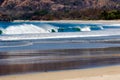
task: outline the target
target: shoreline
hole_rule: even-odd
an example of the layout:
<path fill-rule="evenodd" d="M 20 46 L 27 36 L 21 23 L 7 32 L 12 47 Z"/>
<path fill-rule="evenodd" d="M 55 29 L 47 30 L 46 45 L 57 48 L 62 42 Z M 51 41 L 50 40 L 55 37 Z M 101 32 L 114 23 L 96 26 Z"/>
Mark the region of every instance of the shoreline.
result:
<path fill-rule="evenodd" d="M 119 51 L 120 53 L 119 47 L 117 48 L 113 48 L 89 49 L 77 49 L 53 50 L 34 51 L 17 51 L 12 52 L 0 53 L 1 55 L 1 59 L 2 61 L 0 65 L 0 74 L 1 76 L 8 75 L 17 74 L 30 73 L 37 72 L 41 73 L 46 72 L 57 72 L 73 70 L 81 70 L 90 69 L 106 67 L 119 65 L 120 57 Z M 109 51 L 109 55 L 108 53 Z M 70 54 L 67 54 L 68 53 Z"/>
<path fill-rule="evenodd" d="M 1 75 L 0 80 L 26 80 L 24 79 L 33 80 L 40 80 L 38 79 L 45 80 L 95 80 L 99 78 L 101 80 L 119 80 L 120 78 L 120 66 L 108 66 L 108 67 L 92 68 L 88 69 L 84 69 L 68 70 L 51 72 L 35 73 L 21 74 L 6 76 L 2 76 Z"/>
<path fill-rule="evenodd" d="M 116 24 L 120 23 L 120 20 L 49 20 L 51 21 L 47 20 L 49 21 L 45 20 L 15 20 L 12 22 L 51 22 L 49 23 L 54 22 L 67 23 L 74 23 L 72 22 L 77 23 L 108 23 L 112 24 L 113 23 L 118 23 Z"/>
<path fill-rule="evenodd" d="M 25 79 L 32 80 L 98 80 L 96 79 L 103 80 L 120 80 L 120 67 L 119 63 L 120 59 L 119 51 L 119 47 L 116 47 L 114 50 L 111 46 L 111 49 L 108 49 L 109 47 L 101 49 L 100 49 L 99 48 L 94 50 L 93 49 L 87 50 L 89 51 L 85 50 L 81 51 L 82 50 L 72 50 L 64 51 L 63 49 L 63 52 L 58 50 L 59 51 L 53 51 L 47 53 L 43 51 L 43 52 L 41 51 L 42 54 L 38 56 L 39 55 L 35 55 L 33 51 L 34 56 L 33 54 L 34 58 L 35 56 L 34 60 L 33 59 L 33 57 L 27 55 L 27 57 L 26 59 L 26 55 L 21 55 L 23 56 L 16 55 L 12 52 L 5 53 L 7 54 L 3 56 L 1 56 L 2 60 L 4 59 L 5 66 L 2 65 L 0 70 L 2 74 L 6 69 L 6 71 L 5 73 L 11 74 L 12 70 L 14 72 L 21 71 L 25 72 L 31 70 L 29 71 L 34 71 L 34 67 L 36 71 L 41 70 L 44 70 L 45 72 L 27 73 L 19 74 L 4 76 L 0 76 L 0 80 L 27 80 Z M 118 66 L 109 66 L 93 68 L 83 69 L 77 69 L 65 70 L 63 69 L 67 67 L 66 66 L 71 68 L 72 65 L 75 69 L 77 65 L 82 63 L 81 62 L 87 65 L 88 64 L 93 63 L 92 66 L 95 63 L 99 64 L 98 65 L 110 63 L 114 63 L 114 61 L 118 63 Z M 51 22 L 68 23 L 93 23 L 97 24 L 98 23 L 115 24 L 120 24 L 120 20 L 116 21 L 117 20 L 107 21 L 102 21 L 104 20 L 96 21 L 91 21 L 71 20 L 61 20 L 59 21 L 37 21 L 40 22 Z M 43 64 L 43 66 L 40 64 L 33 64 L 33 61 L 40 61 L 42 62 L 43 61 L 49 62 L 50 60 L 53 61 L 59 60 L 60 61 L 59 63 L 51 64 Z M 61 63 L 65 60 L 69 60 L 73 59 L 79 59 L 75 61 L 73 60 L 73 64 L 70 60 L 70 62 Z M 55 70 L 48 72 L 49 68 L 55 69 L 59 69 L 60 67 L 60 71 L 53 71 Z M 8 65 L 8 63 L 11 64 L 15 64 L 16 61 L 16 64 L 20 63 L 20 65 L 13 65 L 7 66 L 6 65 L 6 64 Z M 100 59 L 100 55 L 96 55 L 98 56 L 96 57 L 95 53 L 101 54 L 105 53 L 104 54 L 103 56 L 102 54 Z M 46 53 L 46 56 L 44 55 L 45 58 L 41 57 L 41 59 L 38 57 L 41 56 L 43 56 L 43 53 Z M 87 61 L 83 61 L 79 62 L 77 61 L 81 59 L 82 60 L 89 60 Z M 55 54 L 57 53 L 57 55 L 52 57 L 51 56 Z M 32 62 L 31 65 L 28 65 L 29 62 Z M 69 53 L 69 55 L 63 54 L 64 53 Z M 81 53 L 85 54 L 83 56 L 82 58 L 81 55 L 82 55 Z M 22 21 L 25 22 L 31 22 L 29 21 Z M 93 54 L 95 55 L 90 55 L 90 53 Z M 78 51 L 79 51 L 79 57 L 78 55 Z M 74 54 L 76 53 L 77 55 L 75 56 Z M 18 53 L 21 54 L 22 52 Z M 39 52 L 35 53 L 38 54 Z M 36 21 L 35 21 L 33 22 L 38 22 Z M 109 53 L 109 55 L 106 54 Z M 61 56 L 61 57 L 59 56 L 60 54 Z M 25 64 L 22 63 L 25 62 Z M 19 20 L 18 22 L 20 22 Z M 24 50 L 23 53 L 24 54 Z M 16 54 L 18 54 L 17 52 Z M 71 57 L 70 55 L 71 53 Z M 37 60 L 36 58 L 37 56 Z M 93 44 L 92 45 L 93 47 Z M 104 58 L 106 59 L 103 59 Z M 5 60 L 6 59 L 8 60 Z M 10 63 L 9 62 L 10 60 Z M 24 65 L 21 65 L 22 64 Z M 41 69 L 40 68 L 41 66 Z M 11 73 L 8 73 L 9 72 Z"/>

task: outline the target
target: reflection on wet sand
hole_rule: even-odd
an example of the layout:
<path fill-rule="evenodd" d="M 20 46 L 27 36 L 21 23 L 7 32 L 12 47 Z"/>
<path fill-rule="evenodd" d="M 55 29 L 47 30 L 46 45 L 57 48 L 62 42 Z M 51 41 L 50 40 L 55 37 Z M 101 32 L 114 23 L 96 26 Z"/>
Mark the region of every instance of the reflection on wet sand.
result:
<path fill-rule="evenodd" d="M 103 66 L 116 64 L 120 64 L 120 49 L 119 47 L 117 48 L 109 48 L 91 49 L 68 49 L 54 50 L 50 50 L 32 51 L 26 51 L 2 52 L 0 54 L 0 75 L 13 74 L 19 73 L 34 72 L 42 72 L 58 70 L 76 69 L 88 68 L 92 67 Z"/>

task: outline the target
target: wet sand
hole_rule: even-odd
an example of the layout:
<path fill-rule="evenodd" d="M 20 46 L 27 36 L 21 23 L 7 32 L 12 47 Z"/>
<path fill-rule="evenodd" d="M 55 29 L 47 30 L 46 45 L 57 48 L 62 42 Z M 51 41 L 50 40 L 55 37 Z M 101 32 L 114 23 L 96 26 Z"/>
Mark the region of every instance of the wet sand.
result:
<path fill-rule="evenodd" d="M 90 49 L 91 48 L 81 49 L 71 49 L 53 50 L 49 50 L 31 51 L 16 51 L 0 52 L 0 80 L 43 80 L 98 80 L 120 80 L 120 66 L 113 66 L 114 65 L 120 65 L 120 47 L 108 47 L 104 48 L 100 48 L 94 49 L 96 48 Z M 66 22 L 87 23 L 106 23 L 111 24 L 115 23 L 119 24 L 120 20 L 118 21 L 75 21 L 56 21 L 59 22 Z M 116 41 L 110 42 L 107 41 L 106 43 L 118 44 L 119 46 L 119 39 L 116 43 Z M 105 66 L 111 66 L 113 67 L 103 67 Z M 50 22 L 48 21 L 42 21 L 45 22 Z M 52 22 L 54 21 L 49 21 Z M 95 68 L 98 67 L 100 68 Z"/>
<path fill-rule="evenodd" d="M 46 21 L 47 20 L 43 21 L 45 20 L 40 21 L 36 20 L 14 20 L 14 22 L 56 22 L 69 23 L 67 22 L 71 23 L 75 22 L 73 23 L 107 23 L 105 24 L 109 23 L 107 24 L 112 24 L 115 23 L 113 24 L 120 23 L 120 20 L 58 20 Z"/>
<path fill-rule="evenodd" d="M 2 76 L 1 75 L 0 80 L 120 80 L 120 66 L 113 66 L 111 67 L 95 68 L 90 69 L 86 69 L 78 70 L 80 69 L 76 70 L 78 69 L 74 70 L 68 70 L 64 71 L 50 72 L 36 73 L 26 74 L 16 75 L 6 76 Z"/>
<path fill-rule="evenodd" d="M 16 51 L 12 51 L 0 52 L 0 80 L 42 80 L 97 80 L 95 79 L 103 80 L 120 80 L 119 75 L 120 77 L 120 66 L 113 66 L 114 65 L 120 65 L 120 47 L 108 47 L 104 48 L 94 48 L 76 49 L 62 49 L 44 50 L 30 50 L 26 51 L 24 50 Z M 118 44 L 119 46 L 119 41 L 108 41 L 104 43 Z M 111 66 L 113 67 L 105 67 L 107 66 Z"/>
<path fill-rule="evenodd" d="M 0 80 L 42 80 L 98 80 L 96 79 L 103 80 L 120 80 L 120 47 L 113 47 L 109 48 L 105 48 L 81 49 L 69 49 L 49 50 L 31 51 L 14 51 L 4 52 L 0 52 Z M 111 42 L 115 44 L 117 42 Z M 112 66 L 114 65 L 119 65 L 117 66 Z M 119 43 L 118 41 L 117 43 Z"/>
<path fill-rule="evenodd" d="M 108 66 L 115 65 L 119 65 L 120 63 L 120 49 L 119 47 L 117 48 L 107 48 L 89 49 L 70 49 L 54 50 L 50 50 L 32 51 L 22 51 L 14 52 L 16 51 L 6 52 L 0 53 L 0 75 L 6 75 L 21 74 L 25 73 L 40 72 L 60 71 L 63 70 L 80 69 L 85 69 L 97 67 Z"/>

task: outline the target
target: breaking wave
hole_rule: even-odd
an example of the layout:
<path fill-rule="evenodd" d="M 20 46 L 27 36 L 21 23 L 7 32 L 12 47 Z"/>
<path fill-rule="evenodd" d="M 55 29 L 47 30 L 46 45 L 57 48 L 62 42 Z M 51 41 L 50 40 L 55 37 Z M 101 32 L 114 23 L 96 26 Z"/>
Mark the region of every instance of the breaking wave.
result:
<path fill-rule="evenodd" d="M 37 39 L 41 39 L 58 38 L 68 38 L 85 37 L 92 37 L 109 36 L 116 36 L 120 35 L 120 24 L 73 24 L 51 23 L 53 24 L 47 23 L 31 23 L 33 22 L 27 23 L 20 23 L 19 21 L 19 24 L 16 23 L 8 25 L 5 27 L 0 27 L 0 40 L 20 40 Z"/>
<path fill-rule="evenodd" d="M 0 34 L 14 35 L 12 34 L 16 35 L 14 34 L 35 34 L 44 33 L 48 33 L 63 32 L 82 32 L 87 31 L 100 30 L 105 29 L 101 26 L 83 26 L 85 27 L 81 26 L 83 27 L 79 26 L 75 26 L 61 27 L 51 25 L 47 24 L 36 25 L 32 24 L 23 24 L 19 25 L 11 25 L 5 28 L 0 28 Z"/>
<path fill-rule="evenodd" d="M 53 29 L 49 26 L 48 26 L 49 25 L 44 25 L 45 28 L 46 26 L 48 27 L 48 30 L 45 29 L 41 27 L 35 26 L 37 25 L 29 24 L 22 24 L 24 25 L 20 25 L 10 26 L 5 29 L 1 29 L 2 33 L 5 34 L 30 34 L 43 33 L 50 33 L 51 31 L 49 30 L 51 29 Z M 51 28 L 49 29 L 49 27 Z"/>

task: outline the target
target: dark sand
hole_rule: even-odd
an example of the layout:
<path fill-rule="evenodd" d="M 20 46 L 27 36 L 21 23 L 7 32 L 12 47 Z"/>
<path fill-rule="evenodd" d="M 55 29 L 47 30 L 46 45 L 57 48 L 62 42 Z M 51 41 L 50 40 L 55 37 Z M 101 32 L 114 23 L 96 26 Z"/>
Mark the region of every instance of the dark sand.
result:
<path fill-rule="evenodd" d="M 57 71 L 62 70 L 79 69 L 83 69 L 97 67 L 108 66 L 115 65 L 119 65 L 120 63 L 120 49 L 119 47 L 117 48 L 108 48 L 90 49 L 72 49 L 54 50 L 50 50 L 32 51 L 24 51 L 8 52 L 0 53 L 0 75 L 6 75 L 20 73 L 18 74 L 25 73 L 31 72 L 29 73 L 36 72 L 40 72 Z"/>

